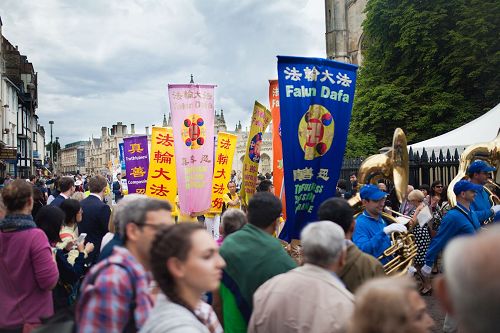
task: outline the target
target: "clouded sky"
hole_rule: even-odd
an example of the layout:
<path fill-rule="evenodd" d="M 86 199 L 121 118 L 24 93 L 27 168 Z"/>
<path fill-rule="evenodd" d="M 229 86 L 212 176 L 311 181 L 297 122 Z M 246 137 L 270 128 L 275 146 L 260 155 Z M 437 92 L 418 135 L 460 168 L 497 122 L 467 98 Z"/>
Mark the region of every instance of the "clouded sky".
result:
<path fill-rule="evenodd" d="M 245 127 L 249 122 L 255 99 L 268 106 L 268 79 L 276 78 L 277 55 L 288 55 L 325 57 L 325 29 L 324 0 L 90 0 L 82 1 L 60 0 L 1 0 L 0 13 L 3 23 L 3 35 L 33 63 L 38 75 L 39 102 L 38 115 L 46 130 L 46 140 L 50 140 L 48 121 L 54 120 L 54 136 L 58 136 L 63 144 L 99 136 L 102 125 L 109 127 L 119 121 L 127 125 L 135 122 L 136 132 L 144 132 L 144 126 L 161 125 L 163 113 L 168 113 L 167 83 L 188 83 L 192 73 L 197 84 L 217 84 L 215 106 L 217 110 L 223 109 L 228 129 L 232 131 L 239 119 Z"/>

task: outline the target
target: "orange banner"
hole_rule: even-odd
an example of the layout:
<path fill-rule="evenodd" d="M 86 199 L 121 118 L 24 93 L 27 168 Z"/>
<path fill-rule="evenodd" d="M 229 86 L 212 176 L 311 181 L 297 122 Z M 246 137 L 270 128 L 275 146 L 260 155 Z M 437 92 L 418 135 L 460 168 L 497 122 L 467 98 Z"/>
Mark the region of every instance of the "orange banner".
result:
<path fill-rule="evenodd" d="M 283 179 L 284 175 L 283 166 L 283 162 L 282 145 L 280 123 L 280 118 L 279 95 L 278 80 L 269 80 L 269 100 L 272 117 L 272 132 L 273 154 L 273 183 L 275 191 L 275 195 L 279 197 L 283 206 L 283 218 L 286 219 L 286 206 L 285 193 L 283 185 Z"/>

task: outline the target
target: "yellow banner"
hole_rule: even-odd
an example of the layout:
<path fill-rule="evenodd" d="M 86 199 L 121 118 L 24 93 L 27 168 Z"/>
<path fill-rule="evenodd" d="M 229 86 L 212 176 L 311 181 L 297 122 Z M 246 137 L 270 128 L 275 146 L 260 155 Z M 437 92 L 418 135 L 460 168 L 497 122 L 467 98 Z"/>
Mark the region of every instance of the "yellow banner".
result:
<path fill-rule="evenodd" d="M 177 183 L 175 163 L 173 131 L 171 127 L 153 127 L 151 139 L 151 149 L 150 160 L 146 190 L 146 195 L 150 197 L 167 200 L 171 203 L 173 208 L 175 205 L 175 200 L 177 192 Z"/>
<path fill-rule="evenodd" d="M 254 109 L 252 117 L 250 130 L 246 147 L 243 164 L 243 180 L 240 192 L 240 198 L 244 206 L 247 206 L 250 199 L 256 191 L 256 183 L 258 172 L 258 167 L 260 160 L 260 154 L 263 142 L 263 134 L 272 119 L 271 112 L 259 102 L 255 101 Z"/>
<path fill-rule="evenodd" d="M 212 193 L 211 200 L 212 204 L 210 212 L 213 213 L 221 213 L 223 202 L 223 195 L 228 192 L 227 185 L 231 178 L 232 165 L 237 141 L 237 136 L 235 135 L 223 132 L 218 132 L 217 146 L 215 155 L 214 172 L 212 182 Z"/>

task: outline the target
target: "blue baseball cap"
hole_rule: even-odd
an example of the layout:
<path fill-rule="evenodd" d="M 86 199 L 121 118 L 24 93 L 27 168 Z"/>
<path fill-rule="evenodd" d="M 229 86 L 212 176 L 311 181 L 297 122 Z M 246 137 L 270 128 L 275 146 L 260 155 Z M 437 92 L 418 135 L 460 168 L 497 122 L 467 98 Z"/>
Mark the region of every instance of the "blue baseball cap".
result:
<path fill-rule="evenodd" d="M 496 170 L 497 169 L 493 167 L 489 165 L 489 164 L 482 160 L 477 160 L 473 162 L 472 162 L 469 167 L 468 170 L 468 174 L 484 172 L 491 172 Z"/>
<path fill-rule="evenodd" d="M 460 194 L 462 192 L 470 190 L 477 192 L 481 190 L 483 187 L 479 185 L 474 184 L 469 181 L 465 180 L 459 180 L 454 186 L 453 190 L 456 195 Z"/>
<path fill-rule="evenodd" d="M 387 196 L 386 192 L 380 190 L 377 186 L 370 184 L 366 185 L 364 185 L 360 190 L 360 195 L 361 199 L 377 201 Z"/>

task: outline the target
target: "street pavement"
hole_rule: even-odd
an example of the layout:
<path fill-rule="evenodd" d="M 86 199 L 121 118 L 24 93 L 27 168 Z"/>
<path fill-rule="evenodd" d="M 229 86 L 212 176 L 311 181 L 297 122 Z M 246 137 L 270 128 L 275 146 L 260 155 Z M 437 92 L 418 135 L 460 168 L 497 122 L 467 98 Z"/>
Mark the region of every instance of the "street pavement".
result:
<path fill-rule="evenodd" d="M 443 325 L 445 314 L 442 310 L 440 306 L 438 301 L 434 295 L 429 295 L 431 296 L 423 296 L 423 297 L 427 304 L 429 315 L 434 319 L 435 323 L 435 325 L 431 331 L 433 333 L 441 333 Z"/>

